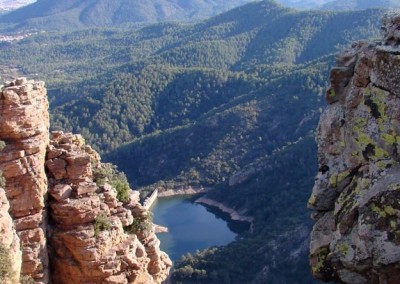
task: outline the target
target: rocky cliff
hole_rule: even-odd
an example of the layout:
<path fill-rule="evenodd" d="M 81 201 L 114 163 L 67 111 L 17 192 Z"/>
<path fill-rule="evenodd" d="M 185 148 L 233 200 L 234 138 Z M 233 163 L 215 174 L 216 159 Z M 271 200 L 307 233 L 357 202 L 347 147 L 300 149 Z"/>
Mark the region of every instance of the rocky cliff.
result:
<path fill-rule="evenodd" d="M 44 83 L 31 81 L 21 78 L 2 86 L 0 92 L 0 140 L 5 141 L 5 147 L 0 153 L 0 167 L 6 183 L 5 193 L 0 189 L 1 210 L 0 214 L 1 248 L 9 254 L 8 260 L 11 264 L 10 273 L 0 275 L 10 282 L 18 282 L 19 269 L 23 278 L 40 283 L 159 283 L 167 277 L 171 264 L 168 256 L 159 250 L 159 241 L 155 235 L 148 211 L 140 205 L 138 192 L 131 191 L 124 180 L 115 179 L 119 174 L 110 164 L 101 164 L 99 155 L 90 147 L 85 144 L 82 136 L 59 132 L 54 132 L 49 140 L 49 122 L 48 105 Z"/>
<path fill-rule="evenodd" d="M 314 276 L 325 281 L 333 280 L 342 283 L 399 283 L 400 275 L 400 118 L 400 14 L 390 14 L 383 19 L 383 28 L 384 40 L 375 42 L 359 42 L 338 56 L 337 66 L 331 70 L 330 83 L 326 98 L 328 105 L 321 117 L 317 132 L 319 170 L 308 206 L 315 211 L 312 215 L 315 223 L 311 236 L 310 259 Z"/>
<path fill-rule="evenodd" d="M 17 235 L 13 223 L 13 221 L 9 213 L 10 205 L 3 188 L 0 188 L 0 263 L 0 280 L 4 283 L 9 283 L 18 282 L 21 269 L 22 259 L 22 254 L 20 248 L 20 240 Z"/>

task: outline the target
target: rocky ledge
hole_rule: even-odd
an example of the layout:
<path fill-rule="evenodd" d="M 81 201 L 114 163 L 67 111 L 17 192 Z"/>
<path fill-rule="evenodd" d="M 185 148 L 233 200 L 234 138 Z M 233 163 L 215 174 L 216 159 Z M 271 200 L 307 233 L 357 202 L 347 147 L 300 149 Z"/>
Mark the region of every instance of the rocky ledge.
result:
<path fill-rule="evenodd" d="M 81 136 L 60 132 L 53 132 L 49 141 L 49 122 L 48 105 L 44 83 L 31 81 L 21 78 L 0 87 L 0 147 L 0 166 L 5 182 L 5 192 L 0 187 L 0 268 L 7 267 L 7 273 L 0 271 L 0 279 L 2 283 L 18 283 L 20 272 L 27 283 L 160 283 L 167 278 L 172 263 L 167 255 L 159 250 L 160 243 L 155 234 L 148 211 L 139 204 L 139 192 L 132 191 L 113 165 L 100 163 L 100 157 L 91 147 L 87 146 Z"/>
<path fill-rule="evenodd" d="M 100 163 L 98 154 L 90 147 L 85 144 L 83 138 L 79 135 L 65 134 L 61 132 L 53 132 L 48 150 L 46 164 L 49 180 L 49 195 L 50 215 L 49 222 L 51 230 L 49 234 L 50 260 L 54 283 L 159 283 L 166 278 L 172 264 L 167 255 L 159 250 L 160 243 L 154 232 L 153 226 L 148 218 L 149 212 L 140 205 L 138 192 L 129 190 L 125 198 L 119 197 L 118 190 L 108 183 L 113 176 L 109 174 L 110 170 L 105 164 Z"/>
<path fill-rule="evenodd" d="M 310 257 L 313 275 L 320 280 L 354 284 L 361 283 L 399 283 L 400 275 L 400 114 L 400 14 L 389 14 L 383 20 L 383 28 L 384 40 L 376 42 L 359 42 L 338 56 L 337 66 L 331 70 L 330 84 L 326 97 L 328 105 L 321 117 L 317 132 L 319 170 L 308 206 L 314 210 L 312 216 L 315 222 L 311 236 Z"/>

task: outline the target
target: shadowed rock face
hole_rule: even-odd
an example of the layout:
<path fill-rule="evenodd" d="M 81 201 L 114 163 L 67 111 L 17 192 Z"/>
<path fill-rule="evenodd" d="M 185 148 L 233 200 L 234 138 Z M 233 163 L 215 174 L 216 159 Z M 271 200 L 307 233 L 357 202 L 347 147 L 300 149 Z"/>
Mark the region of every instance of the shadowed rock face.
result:
<path fill-rule="evenodd" d="M 326 94 L 328 105 L 321 117 L 317 132 L 319 170 L 308 206 L 314 210 L 313 217 L 315 224 L 311 235 L 310 258 L 313 273 L 316 278 L 327 281 L 331 280 L 346 283 L 398 283 L 400 276 L 400 118 L 400 15 L 394 13 L 386 16 L 383 21 L 384 41 L 371 43 L 363 42 L 355 44 L 337 57 L 337 67 L 333 68 L 330 79 L 331 85 Z"/>
<path fill-rule="evenodd" d="M 159 249 L 160 243 L 155 234 L 152 224 L 143 229 L 137 229 L 135 234 L 127 234 L 124 229 L 145 219 L 149 212 L 139 204 L 139 192 L 130 191 L 127 200 L 121 203 L 117 197 L 117 190 L 105 181 L 99 186 L 94 180 L 93 169 L 101 170 L 104 166 L 100 161 L 100 156 L 90 147 L 85 144 L 81 136 L 55 131 L 49 141 L 49 120 L 48 105 L 44 83 L 31 81 L 21 78 L 0 87 L 0 140 L 4 141 L 6 146 L 0 152 L 0 168 L 6 181 L 5 192 L 0 187 L 0 240 L 2 247 L 9 251 L 16 282 L 21 269 L 22 275 L 33 278 L 37 283 L 161 283 L 167 277 L 172 264 L 168 256 Z"/>

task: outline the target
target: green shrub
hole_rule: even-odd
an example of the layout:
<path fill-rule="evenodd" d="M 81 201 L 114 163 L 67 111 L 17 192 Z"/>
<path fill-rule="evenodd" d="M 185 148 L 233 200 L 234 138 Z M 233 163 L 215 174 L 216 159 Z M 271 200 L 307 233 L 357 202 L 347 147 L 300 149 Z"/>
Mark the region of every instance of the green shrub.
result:
<path fill-rule="evenodd" d="M 115 180 L 111 182 L 111 184 L 117 191 L 117 196 L 118 200 L 122 202 L 126 202 L 129 198 L 129 194 L 130 190 L 129 184 L 126 181 L 122 180 Z"/>
<path fill-rule="evenodd" d="M 94 233 L 95 237 L 98 237 L 101 231 L 108 230 L 109 230 L 111 226 L 111 222 L 110 221 L 105 214 L 101 213 L 95 218 L 94 225 Z"/>
<path fill-rule="evenodd" d="M 114 187 L 117 191 L 117 196 L 118 200 L 122 202 L 126 202 L 129 197 L 130 187 L 125 174 L 117 170 L 116 166 L 110 163 L 104 163 L 93 169 L 93 174 L 94 180 L 98 186 L 102 186 L 107 182 Z"/>
<path fill-rule="evenodd" d="M 12 270 L 11 261 L 9 255 L 9 251 L 8 249 L 4 247 L 4 245 L 0 243 L 0 282 L 4 282 L 13 278 L 14 277 L 14 273 Z"/>
<path fill-rule="evenodd" d="M 6 185 L 6 181 L 2 174 L 2 172 L 0 169 L 0 187 L 3 187 L 3 189 Z"/>
<path fill-rule="evenodd" d="M 149 232 L 152 228 L 153 224 L 152 221 L 153 217 L 151 212 L 145 212 L 143 215 L 134 217 L 133 223 L 130 225 L 124 228 L 127 233 L 132 234 L 136 234 L 145 232 Z"/>
<path fill-rule="evenodd" d="M 34 279 L 29 275 L 24 275 L 20 277 L 20 284 L 34 284 L 36 283 Z"/>
<path fill-rule="evenodd" d="M 6 144 L 4 141 L 0 140 L 0 151 L 4 149 L 5 148 Z"/>

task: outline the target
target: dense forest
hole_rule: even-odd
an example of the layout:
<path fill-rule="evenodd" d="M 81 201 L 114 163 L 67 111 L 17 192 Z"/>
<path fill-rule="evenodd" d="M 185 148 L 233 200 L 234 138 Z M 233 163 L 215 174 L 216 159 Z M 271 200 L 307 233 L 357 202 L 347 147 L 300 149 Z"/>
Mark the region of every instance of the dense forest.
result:
<path fill-rule="evenodd" d="M 54 32 L 41 32 L 19 41 L 1 44 L 0 72 L 3 78 L 17 73 L 46 81 L 51 104 L 51 117 L 53 128 L 82 133 L 87 141 L 102 153 L 105 160 L 113 162 L 126 173 L 132 186 L 145 192 L 153 188 L 173 188 L 197 185 L 212 187 L 211 197 L 254 217 L 253 231 L 241 234 L 232 244 L 185 256 L 177 264 L 172 277 L 175 283 L 312 283 L 307 262 L 307 240 L 310 224 L 306 205 L 317 169 L 314 131 L 324 104 L 324 93 L 330 68 L 335 60 L 334 54 L 355 40 L 378 37 L 382 9 L 352 12 L 312 11 L 301 11 L 285 8 L 272 1 L 262 1 L 248 4 L 199 23 L 160 23 L 137 29 L 111 28 L 92 28 Z"/>

